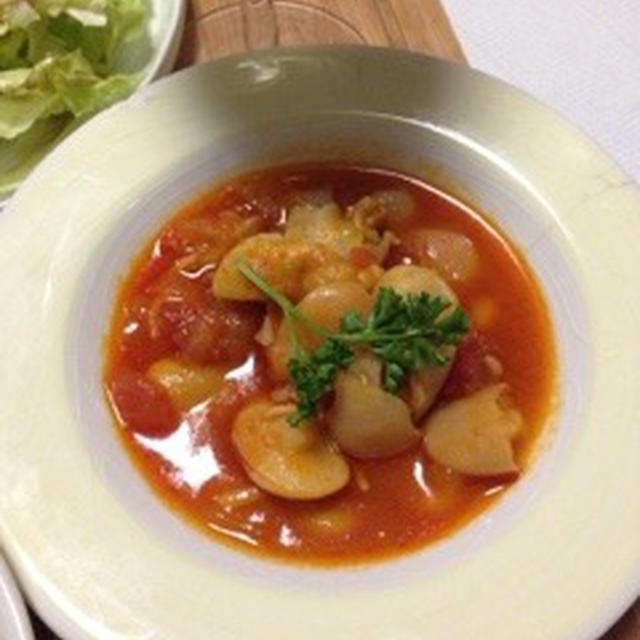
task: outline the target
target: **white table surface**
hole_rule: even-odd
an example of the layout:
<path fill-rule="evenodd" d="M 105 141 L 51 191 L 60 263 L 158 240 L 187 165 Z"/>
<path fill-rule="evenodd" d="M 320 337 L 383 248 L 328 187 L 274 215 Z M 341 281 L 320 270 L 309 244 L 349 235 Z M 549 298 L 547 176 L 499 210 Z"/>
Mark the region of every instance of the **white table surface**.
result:
<path fill-rule="evenodd" d="M 454 29 L 472 66 L 501 78 L 529 92 L 558 110 L 601 144 L 636 181 L 640 183 L 640 0 L 442 0 Z"/>

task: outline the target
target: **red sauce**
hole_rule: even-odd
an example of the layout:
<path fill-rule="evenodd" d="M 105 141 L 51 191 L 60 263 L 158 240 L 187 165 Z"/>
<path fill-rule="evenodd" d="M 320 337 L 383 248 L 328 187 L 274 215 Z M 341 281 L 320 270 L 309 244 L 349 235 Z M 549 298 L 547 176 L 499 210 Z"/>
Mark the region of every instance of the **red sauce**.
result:
<path fill-rule="evenodd" d="M 472 317 L 473 329 L 459 349 L 452 372 L 440 396 L 441 402 L 465 395 L 491 382 L 496 377 L 485 356 L 497 359 L 527 427 L 516 443 L 518 461 L 523 464 L 551 409 L 555 374 L 555 354 L 549 317 L 541 291 L 520 253 L 485 219 L 467 207 L 428 186 L 385 171 L 330 165 L 289 166 L 243 176 L 215 189 L 184 207 L 139 254 L 119 292 L 107 345 L 105 384 L 124 445 L 151 486 L 169 505 L 217 540 L 272 558 L 323 565 L 373 561 L 418 549 L 455 531 L 490 505 L 516 478 L 471 479 L 441 467 L 428 458 L 421 446 L 390 459 L 352 462 L 353 474 L 349 485 L 336 495 L 310 503 L 289 501 L 255 491 L 230 440 L 230 430 L 235 416 L 249 399 L 272 391 L 264 355 L 253 337 L 263 320 L 264 305 L 216 300 L 210 289 L 217 259 L 236 242 L 239 229 L 251 218 L 254 232 L 275 229 L 282 224 L 287 202 L 300 190 L 328 187 L 343 208 L 377 189 L 401 189 L 411 194 L 417 204 L 416 214 L 394 229 L 402 243 L 392 251 L 385 266 L 401 262 L 430 262 L 419 236 L 424 228 L 459 231 L 472 241 L 480 259 L 474 276 L 466 283 L 449 282 Z M 149 365 L 168 356 L 203 365 L 224 365 L 230 374 L 214 396 L 187 413 L 177 411 L 166 393 L 145 376 Z M 361 269 L 374 259 L 359 249 L 350 259 Z"/>

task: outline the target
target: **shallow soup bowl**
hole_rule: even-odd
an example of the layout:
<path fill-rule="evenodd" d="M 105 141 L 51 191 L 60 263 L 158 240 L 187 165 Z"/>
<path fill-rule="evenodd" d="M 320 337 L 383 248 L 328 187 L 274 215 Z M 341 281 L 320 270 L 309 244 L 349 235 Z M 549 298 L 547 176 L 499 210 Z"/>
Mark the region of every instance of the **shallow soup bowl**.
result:
<path fill-rule="evenodd" d="M 405 52 L 351 47 L 284 49 L 230 58 L 185 71 L 147 88 L 99 116 L 71 136 L 27 179 L 0 220 L 0 293 L 5 307 L 0 324 L 4 336 L 0 433 L 0 540 L 32 604 L 63 638 L 280 638 L 385 639 L 468 638 L 563 640 L 597 638 L 633 600 L 640 586 L 640 504 L 635 493 L 640 484 L 637 322 L 640 317 L 640 254 L 629 249 L 640 238 L 639 191 L 601 150 L 552 111 L 518 91 L 484 75 L 445 62 Z M 116 434 L 102 388 L 103 348 L 118 284 L 141 247 L 178 207 L 222 180 L 247 170 L 291 162 L 336 160 L 390 169 L 425 181 L 482 211 L 522 250 L 545 292 L 552 319 L 559 360 L 558 400 L 526 473 L 496 504 L 454 535 L 415 553 L 377 564 L 329 569 L 295 567 L 247 556 L 205 537 L 164 506 L 136 471 Z"/>

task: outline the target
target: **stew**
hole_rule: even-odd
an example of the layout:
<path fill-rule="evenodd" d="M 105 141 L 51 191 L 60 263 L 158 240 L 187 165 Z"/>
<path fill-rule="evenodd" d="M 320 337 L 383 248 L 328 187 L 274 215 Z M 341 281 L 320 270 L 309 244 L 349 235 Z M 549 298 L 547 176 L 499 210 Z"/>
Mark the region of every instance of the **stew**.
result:
<path fill-rule="evenodd" d="M 265 557 L 322 566 L 376 561 L 418 549 L 451 534 L 488 507 L 523 474 L 534 444 L 553 408 L 556 370 L 552 327 L 542 291 L 522 255 L 491 222 L 461 202 L 421 182 L 385 170 L 333 164 L 283 166 L 239 176 L 197 198 L 175 214 L 135 259 L 118 294 L 107 342 L 104 386 L 122 441 L 145 479 L 168 505 L 216 540 Z"/>

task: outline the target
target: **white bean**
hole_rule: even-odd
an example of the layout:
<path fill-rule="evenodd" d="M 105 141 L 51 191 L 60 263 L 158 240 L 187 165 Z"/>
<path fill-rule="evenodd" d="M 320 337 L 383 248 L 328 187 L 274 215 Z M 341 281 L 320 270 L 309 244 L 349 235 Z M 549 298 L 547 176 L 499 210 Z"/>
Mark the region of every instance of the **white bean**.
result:
<path fill-rule="evenodd" d="M 181 362 L 174 359 L 168 358 L 157 361 L 150 366 L 147 372 L 147 377 L 166 390 L 178 410 L 185 411 L 213 396 L 220 389 L 224 382 L 224 370 L 218 367 L 204 366 Z"/>
<path fill-rule="evenodd" d="M 451 231 L 431 229 L 423 231 L 426 253 L 433 265 L 437 267 L 439 271 L 449 278 L 462 281 L 470 279 L 476 271 L 479 260 L 477 252 L 472 241 L 467 236 Z"/>
<path fill-rule="evenodd" d="M 342 450 L 358 458 L 375 458 L 392 456 L 414 445 L 420 438 L 420 432 L 414 428 L 408 405 L 400 398 L 385 391 L 377 383 L 372 381 L 366 376 L 347 371 L 338 375 L 335 387 L 335 399 L 328 415 L 328 426 Z"/>
<path fill-rule="evenodd" d="M 500 383 L 485 388 L 471 395 L 452 402 L 441 409 L 436 410 L 426 421 L 424 442 L 428 454 L 437 462 L 461 473 L 479 476 L 485 476 L 514 473 L 519 470 L 514 457 L 513 440 L 521 430 L 523 423 L 522 416 L 516 409 L 503 406 L 501 399 L 506 390 L 506 384 Z"/>
<path fill-rule="evenodd" d="M 454 305 L 458 302 L 457 297 L 453 291 L 441 277 L 433 270 L 413 265 L 398 265 L 387 271 L 377 284 L 377 291 L 382 287 L 391 287 L 397 292 L 403 295 L 425 292 L 432 296 L 439 296 L 448 300 Z M 456 351 L 455 347 L 447 346 L 441 350 L 449 358 L 448 362 L 442 365 L 428 366 L 421 371 L 411 375 L 409 380 L 410 404 L 414 420 L 420 420 L 434 402 L 449 374 Z M 444 311 L 445 315 L 450 311 Z"/>
<path fill-rule="evenodd" d="M 247 474 L 257 486 L 270 493 L 289 499 L 308 500 L 318 499 L 332 494 L 340 490 L 348 483 L 350 476 L 350 466 L 342 455 L 314 423 L 307 422 L 294 427 L 287 420 L 288 415 L 295 410 L 295 405 L 277 405 L 262 401 L 247 406 L 237 416 L 232 429 L 232 440 L 239 453 Z"/>
<path fill-rule="evenodd" d="M 342 317 L 348 312 L 357 311 L 367 315 L 373 306 L 373 299 L 366 291 L 362 285 L 356 282 L 337 282 L 313 290 L 303 298 L 298 307 L 307 317 L 319 325 L 332 331 L 339 331 Z M 284 322 L 279 326 L 274 343 L 266 351 L 276 380 L 281 381 L 286 380 L 288 373 L 288 363 L 293 354 L 293 347 L 290 327 Z M 322 337 L 311 331 L 300 322 L 296 322 L 296 330 L 302 346 L 308 349 L 316 348 L 324 341 Z"/>

